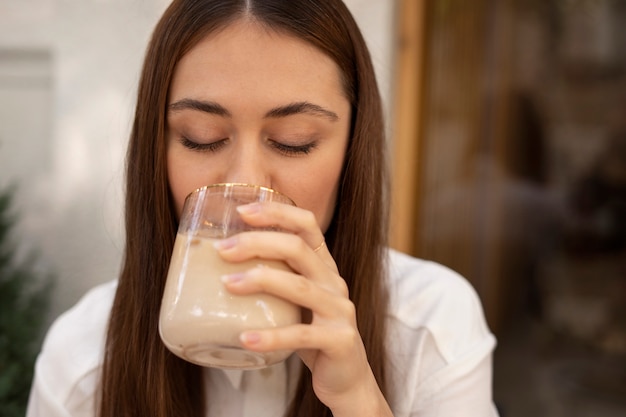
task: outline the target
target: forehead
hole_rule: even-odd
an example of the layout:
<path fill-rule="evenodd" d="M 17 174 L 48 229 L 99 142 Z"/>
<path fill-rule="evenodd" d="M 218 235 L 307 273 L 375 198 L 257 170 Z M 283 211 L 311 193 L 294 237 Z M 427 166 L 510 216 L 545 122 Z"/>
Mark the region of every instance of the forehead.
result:
<path fill-rule="evenodd" d="M 188 94 L 192 91 L 195 95 L 237 92 L 243 97 L 251 90 L 261 88 L 267 94 L 280 95 L 297 87 L 302 95 L 344 95 L 340 69 L 330 57 L 310 43 L 284 32 L 278 32 L 254 22 L 239 20 L 218 31 L 205 36 L 181 58 L 176 67 L 170 90 L 170 101 L 175 100 L 179 94 Z"/>

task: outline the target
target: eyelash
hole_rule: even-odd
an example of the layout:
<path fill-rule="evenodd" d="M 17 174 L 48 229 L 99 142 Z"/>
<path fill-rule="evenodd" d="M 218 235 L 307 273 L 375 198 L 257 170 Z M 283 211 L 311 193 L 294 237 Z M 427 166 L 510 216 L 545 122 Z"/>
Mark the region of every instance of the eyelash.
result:
<path fill-rule="evenodd" d="M 316 142 L 312 142 L 301 145 L 287 145 L 270 139 L 270 143 L 272 147 L 281 153 L 285 155 L 290 156 L 307 155 L 315 148 L 317 144 Z"/>
<path fill-rule="evenodd" d="M 301 145 L 287 145 L 270 139 L 270 145 L 279 152 L 287 156 L 307 155 L 318 145 L 315 141 Z M 216 152 L 226 145 L 227 139 L 222 139 L 214 142 L 203 144 L 195 142 L 186 137 L 182 136 L 180 140 L 183 146 L 191 150 L 203 152 Z"/>
<path fill-rule="evenodd" d="M 191 150 L 205 152 L 216 152 L 226 144 L 227 139 L 222 139 L 214 142 L 203 144 L 198 143 L 191 140 L 183 136 L 181 140 L 182 145 Z"/>

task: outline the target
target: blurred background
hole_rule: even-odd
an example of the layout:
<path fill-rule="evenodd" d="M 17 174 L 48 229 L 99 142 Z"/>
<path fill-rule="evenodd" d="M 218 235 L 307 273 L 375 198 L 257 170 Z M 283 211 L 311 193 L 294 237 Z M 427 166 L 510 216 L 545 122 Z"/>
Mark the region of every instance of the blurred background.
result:
<path fill-rule="evenodd" d="M 503 417 L 534 416 L 626 416 L 626 31 L 626 0 L 452 0 L 420 1 L 407 0 L 396 3 L 397 11 L 393 134 L 395 183 L 393 243 L 418 256 L 439 261 L 462 273 L 470 280 L 482 298 L 488 322 L 500 341 L 495 356 L 494 392 Z"/>
<path fill-rule="evenodd" d="M 392 246 L 414 255 L 442 262 L 466 276 L 482 298 L 488 323 L 500 341 L 495 356 L 494 394 L 503 417 L 540 416 L 555 417 L 626 416 L 626 31 L 626 0 L 345 0 L 362 28 L 373 55 L 387 114 L 393 176 Z M 43 330 L 90 287 L 117 277 L 123 245 L 123 191 L 124 157 L 139 69 L 151 30 L 169 0 L 0 0 L 0 190 L 13 186 L 12 230 L 9 252 L 36 277 L 55 277 L 52 289 L 44 288 L 50 304 L 41 326 Z M 0 329 L 7 333 L 21 326 L 6 301 L 0 307 Z M 0 377 L 0 404 L 3 400 L 3 381 Z"/>

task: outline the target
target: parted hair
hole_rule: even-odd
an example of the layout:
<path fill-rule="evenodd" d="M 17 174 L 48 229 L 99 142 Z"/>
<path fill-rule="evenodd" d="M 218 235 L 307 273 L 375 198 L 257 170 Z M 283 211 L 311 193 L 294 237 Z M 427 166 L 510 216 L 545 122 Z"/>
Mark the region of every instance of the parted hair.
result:
<path fill-rule="evenodd" d="M 178 223 L 168 184 L 165 135 L 168 92 L 175 68 L 181 57 L 206 36 L 227 26 L 238 19 L 251 19 L 271 30 L 304 40 L 332 58 L 341 71 L 344 91 L 352 106 L 351 130 L 333 218 L 325 235 L 327 244 L 350 291 L 350 297 L 356 308 L 358 325 L 374 375 L 384 393 L 386 388 L 385 316 L 388 306 L 385 278 L 387 224 L 385 142 L 381 101 L 370 56 L 363 38 L 351 14 L 341 0 L 175 0 L 167 9 L 155 28 L 147 50 L 140 78 L 134 120 L 129 140 L 126 163 L 125 248 L 118 285 L 109 320 L 97 410 L 99 417 L 146 416 L 160 417 L 171 416 L 182 417 L 203 416 L 211 397 L 205 399 L 201 368 L 178 358 L 166 349 L 159 337 L 158 327 L 160 304 Z M 288 416 L 331 416 L 330 412 L 313 393 L 310 370 L 303 367 L 295 394 L 287 412 Z"/>

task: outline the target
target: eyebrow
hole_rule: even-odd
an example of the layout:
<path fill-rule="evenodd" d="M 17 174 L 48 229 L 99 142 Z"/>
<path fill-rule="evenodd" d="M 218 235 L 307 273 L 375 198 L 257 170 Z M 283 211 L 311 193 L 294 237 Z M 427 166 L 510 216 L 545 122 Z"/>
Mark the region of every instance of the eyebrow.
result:
<path fill-rule="evenodd" d="M 308 114 L 326 118 L 332 121 L 336 121 L 340 119 L 336 113 L 318 105 L 304 101 L 302 102 L 296 102 L 285 105 L 276 107 L 267 112 L 263 118 L 281 118 L 299 114 Z M 168 105 L 168 109 L 175 112 L 185 110 L 194 110 L 229 118 L 233 116 L 227 109 L 216 102 L 185 98 Z"/>
<path fill-rule="evenodd" d="M 306 101 L 304 102 L 296 102 L 274 108 L 265 114 L 264 118 L 279 118 L 299 114 L 309 114 L 326 118 L 332 121 L 336 121 L 340 119 L 336 113 L 315 104 Z"/>
<path fill-rule="evenodd" d="M 186 98 L 168 105 L 168 109 L 172 111 L 193 110 L 199 111 L 224 117 L 232 117 L 231 113 L 225 108 L 217 103 L 210 101 L 206 101 Z"/>

